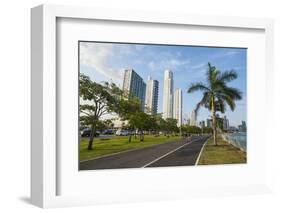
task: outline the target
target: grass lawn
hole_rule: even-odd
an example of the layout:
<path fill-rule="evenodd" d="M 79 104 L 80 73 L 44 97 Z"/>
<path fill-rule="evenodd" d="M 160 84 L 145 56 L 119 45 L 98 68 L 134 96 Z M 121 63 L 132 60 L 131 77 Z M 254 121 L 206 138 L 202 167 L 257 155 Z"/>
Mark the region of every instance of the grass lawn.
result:
<path fill-rule="evenodd" d="M 213 142 L 212 138 L 209 139 L 203 150 L 198 164 L 201 165 L 225 164 L 245 163 L 247 162 L 246 153 L 237 148 L 223 140 L 221 137 L 218 137 L 218 146 L 213 145 Z"/>
<path fill-rule="evenodd" d="M 89 151 L 87 149 L 88 143 L 88 139 L 82 139 L 80 143 L 80 161 L 86 160 L 88 159 L 92 159 L 106 155 L 128 150 L 144 148 L 169 142 L 174 142 L 179 140 L 181 138 L 178 136 L 171 137 L 161 136 L 157 137 L 145 135 L 144 140 L 143 142 L 140 142 L 138 136 L 135 140 L 133 135 L 132 137 L 132 141 L 128 143 L 128 137 L 126 136 L 113 136 L 111 139 L 107 140 L 103 140 L 96 138 L 94 141 L 93 146 L 93 150 Z"/>

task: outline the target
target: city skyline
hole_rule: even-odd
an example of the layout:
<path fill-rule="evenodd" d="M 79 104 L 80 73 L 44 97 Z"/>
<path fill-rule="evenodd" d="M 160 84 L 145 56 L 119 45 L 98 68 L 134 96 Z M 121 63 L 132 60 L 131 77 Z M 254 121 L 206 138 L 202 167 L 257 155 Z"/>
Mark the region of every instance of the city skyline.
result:
<path fill-rule="evenodd" d="M 243 96 L 242 101 L 237 101 L 237 109 L 233 112 L 227 110 L 225 114 L 228 118 L 231 126 L 236 126 L 240 125 L 242 120 L 246 120 L 246 49 L 228 48 L 195 47 L 187 46 L 146 45 L 128 44 L 120 44 L 98 43 L 82 42 L 80 45 L 80 72 L 90 76 L 90 78 L 97 82 L 108 81 L 112 81 L 122 88 L 122 71 L 129 69 L 133 69 L 143 79 L 147 79 L 149 76 L 158 81 L 159 94 L 158 92 L 158 113 L 164 112 L 165 98 L 164 92 L 165 82 L 165 74 L 167 70 L 172 70 L 172 77 L 170 83 L 172 94 L 168 102 L 173 104 L 174 86 L 183 90 L 182 95 L 182 113 L 189 114 L 195 109 L 196 105 L 200 98 L 200 94 L 187 94 L 186 91 L 191 82 L 204 81 L 208 61 L 212 61 L 215 66 L 222 71 L 234 69 L 238 72 L 238 80 L 233 82 L 231 85 L 237 87 L 242 90 Z M 201 109 L 198 114 L 198 121 L 209 119 L 211 114 L 205 109 Z M 169 108 L 169 117 L 171 112 L 173 118 L 173 109 Z"/>

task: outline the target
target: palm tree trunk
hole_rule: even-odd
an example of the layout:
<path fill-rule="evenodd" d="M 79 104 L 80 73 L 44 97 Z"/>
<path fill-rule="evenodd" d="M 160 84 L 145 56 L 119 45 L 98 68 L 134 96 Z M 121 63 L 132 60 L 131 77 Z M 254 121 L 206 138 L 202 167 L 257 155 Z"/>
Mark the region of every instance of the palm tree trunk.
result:
<path fill-rule="evenodd" d="M 212 101 L 212 115 L 213 131 L 213 141 L 214 145 L 217 145 L 217 138 L 216 123 L 216 118 L 215 105 L 215 101 L 213 96 Z"/>

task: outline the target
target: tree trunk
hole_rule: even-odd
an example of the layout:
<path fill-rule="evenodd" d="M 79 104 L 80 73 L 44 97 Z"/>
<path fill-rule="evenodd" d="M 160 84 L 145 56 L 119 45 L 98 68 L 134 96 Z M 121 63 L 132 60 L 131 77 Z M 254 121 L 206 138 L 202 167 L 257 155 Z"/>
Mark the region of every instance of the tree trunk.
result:
<path fill-rule="evenodd" d="M 216 123 L 216 118 L 215 105 L 215 101 L 213 97 L 212 102 L 212 115 L 213 131 L 213 141 L 214 145 L 217 145 L 217 138 Z"/>
<path fill-rule="evenodd" d="M 135 140 L 137 139 L 137 133 L 135 128 L 134 132 Z"/>
<path fill-rule="evenodd" d="M 143 131 L 141 131 L 140 136 L 140 141 L 143 142 L 144 140 Z"/>
<path fill-rule="evenodd" d="M 129 142 L 131 142 L 132 134 L 130 134 L 129 137 Z"/>
<path fill-rule="evenodd" d="M 96 131 L 96 126 L 94 123 L 91 128 L 91 132 L 88 145 L 88 150 L 92 150 L 93 148 L 93 144 L 94 138 Z"/>

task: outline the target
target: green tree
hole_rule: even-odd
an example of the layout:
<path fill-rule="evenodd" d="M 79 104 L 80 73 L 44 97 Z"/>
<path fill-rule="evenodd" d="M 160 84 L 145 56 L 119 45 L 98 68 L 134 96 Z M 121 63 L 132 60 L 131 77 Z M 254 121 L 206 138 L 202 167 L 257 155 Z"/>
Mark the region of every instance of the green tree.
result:
<path fill-rule="evenodd" d="M 177 126 L 177 120 L 172 118 L 167 118 L 166 121 L 166 127 L 169 134 L 173 134 L 179 132 L 179 128 Z"/>
<path fill-rule="evenodd" d="M 152 131 L 153 134 L 155 135 L 159 135 L 160 127 L 160 122 L 162 121 L 160 121 L 162 118 L 162 114 L 152 114 L 150 117 L 149 126 L 149 130 Z"/>
<path fill-rule="evenodd" d="M 107 129 L 112 129 L 113 127 L 113 123 L 111 119 L 108 119 L 104 120 L 100 120 L 98 121 L 96 126 L 96 130 L 101 131 L 101 132 Z"/>
<path fill-rule="evenodd" d="M 201 100 L 196 107 L 196 113 L 199 108 L 203 106 L 210 110 L 212 115 L 213 129 L 213 141 L 216 146 L 217 144 L 217 125 L 216 112 L 220 111 L 220 112 L 224 113 L 227 104 L 233 112 L 236 106 L 235 101 L 242 99 L 241 93 L 238 89 L 228 86 L 227 83 L 237 78 L 237 74 L 234 70 L 229 71 L 221 72 L 209 63 L 208 64 L 208 69 L 206 74 L 207 80 L 206 84 L 201 82 L 192 83 L 188 90 L 188 94 L 196 91 L 200 91 L 204 94 Z"/>
<path fill-rule="evenodd" d="M 203 133 L 207 133 L 208 134 L 212 133 L 213 129 L 209 127 L 204 127 L 203 132 Z"/>
<path fill-rule="evenodd" d="M 98 123 L 101 117 L 107 113 L 111 112 L 116 110 L 116 106 L 118 106 L 122 92 L 115 84 L 111 83 L 104 82 L 104 85 L 91 81 L 89 77 L 85 75 L 81 74 L 79 81 L 79 92 L 80 98 L 86 102 L 80 105 L 80 122 L 90 126 L 91 130 L 88 146 L 88 150 L 93 150 L 93 145 L 94 137 L 96 133 Z"/>
<path fill-rule="evenodd" d="M 199 134 L 203 131 L 202 130 L 200 127 L 187 125 L 183 125 L 182 127 L 182 131 L 186 134 Z"/>
<path fill-rule="evenodd" d="M 134 116 L 135 114 L 139 113 L 141 108 L 140 106 L 141 104 L 139 99 L 137 98 L 131 98 L 129 101 L 125 96 L 125 98 L 123 97 L 119 102 L 116 112 L 120 117 L 122 121 L 128 120 Z M 129 142 L 131 142 L 132 134 L 131 134 L 134 129 L 134 133 L 136 128 L 136 127 L 134 122 L 129 122 L 129 123 L 125 128 L 129 130 L 131 132 L 129 135 Z"/>
<path fill-rule="evenodd" d="M 130 115 L 129 120 L 129 125 L 135 127 L 140 133 L 140 141 L 144 141 L 144 135 L 143 131 L 148 130 L 149 130 L 150 124 L 150 116 L 147 114 L 143 112 L 137 112 L 135 113 Z"/>

